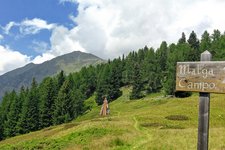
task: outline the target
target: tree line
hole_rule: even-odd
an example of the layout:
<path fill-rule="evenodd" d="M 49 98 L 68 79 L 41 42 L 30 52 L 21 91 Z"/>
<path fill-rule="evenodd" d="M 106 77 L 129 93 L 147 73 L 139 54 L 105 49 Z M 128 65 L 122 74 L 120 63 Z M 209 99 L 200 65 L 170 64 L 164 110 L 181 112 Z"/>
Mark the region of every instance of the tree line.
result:
<path fill-rule="evenodd" d="M 103 101 L 103 97 L 107 97 L 109 103 L 122 95 L 121 87 L 126 86 L 131 86 L 132 90 L 130 94 L 130 100 L 139 99 L 151 93 L 160 92 L 164 92 L 165 95 L 174 95 L 180 97 L 184 97 L 192 94 L 189 92 L 175 92 L 175 84 L 176 62 L 181 61 L 198 61 L 200 58 L 200 54 L 205 50 L 209 50 L 212 54 L 214 60 L 225 60 L 225 33 L 222 34 L 219 30 L 215 30 L 211 35 L 206 31 L 203 33 L 200 40 L 197 37 L 196 33 L 192 31 L 187 40 L 185 35 L 183 32 L 180 39 L 175 43 L 168 45 L 166 41 L 163 41 L 158 49 L 145 47 L 136 51 L 130 52 L 127 56 L 123 56 L 96 66 L 83 67 L 79 72 L 73 73 L 66 76 L 63 71 L 53 77 L 46 77 L 39 85 L 34 78 L 30 87 L 21 87 L 20 91 L 18 92 L 13 91 L 5 93 L 0 108 L 0 139 L 4 139 L 10 137 L 38 130 L 43 128 L 68 122 L 83 114 L 89 108 L 84 105 L 85 100 L 94 94 L 97 105 L 101 105 Z"/>

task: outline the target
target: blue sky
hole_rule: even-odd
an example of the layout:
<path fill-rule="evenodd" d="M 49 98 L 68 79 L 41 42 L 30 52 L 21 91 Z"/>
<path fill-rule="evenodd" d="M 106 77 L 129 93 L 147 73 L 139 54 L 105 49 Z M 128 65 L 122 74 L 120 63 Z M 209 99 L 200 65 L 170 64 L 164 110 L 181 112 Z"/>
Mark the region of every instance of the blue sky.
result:
<path fill-rule="evenodd" d="M 47 23 L 54 23 L 65 26 L 70 29 L 75 25 L 73 21 L 69 18 L 69 14 L 70 15 L 76 16 L 78 12 L 77 13 L 77 9 L 78 3 L 69 3 L 65 2 L 60 4 L 60 1 L 54 0 L 0 0 L 0 24 L 3 28 L 11 21 L 18 23 L 26 19 L 29 20 L 36 18 L 42 19 L 47 21 Z M 4 40 L 0 43 L 4 45 L 9 45 L 13 49 L 20 50 L 21 53 L 34 57 L 38 55 L 44 51 L 41 50 L 39 51 L 35 49 L 35 42 L 45 42 L 49 47 L 50 42 L 49 39 L 51 35 L 51 30 L 43 30 L 37 34 L 21 35 L 18 27 L 13 27 L 10 31 L 10 35 L 4 35 Z M 4 30 L 0 30 L 0 34 L 4 34 Z"/>
<path fill-rule="evenodd" d="M 162 41 L 167 41 L 169 45 L 172 42 L 176 43 L 183 31 L 188 39 L 189 34 L 194 30 L 200 39 L 205 29 L 211 34 L 214 29 L 218 29 L 223 33 L 225 29 L 225 0 L 182 0 L 178 1 L 172 0 L 114 0 L 0 0 L 0 75 L 29 63 L 41 63 L 61 55 L 74 51 L 81 51 L 91 53 L 104 59 L 113 58 L 126 54 L 133 50 L 137 50 L 145 46 L 158 48 Z"/>

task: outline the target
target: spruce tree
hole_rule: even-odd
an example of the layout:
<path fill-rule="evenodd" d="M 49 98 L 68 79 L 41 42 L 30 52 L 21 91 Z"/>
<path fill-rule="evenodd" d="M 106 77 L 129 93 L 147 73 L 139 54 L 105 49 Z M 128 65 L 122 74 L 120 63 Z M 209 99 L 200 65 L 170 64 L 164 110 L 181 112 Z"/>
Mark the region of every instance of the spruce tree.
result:
<path fill-rule="evenodd" d="M 108 98 L 108 102 L 115 100 L 117 98 L 122 95 L 122 91 L 120 91 L 120 87 L 122 83 L 122 67 L 121 60 L 119 59 L 115 59 L 110 65 L 109 84 L 108 82 L 109 86 L 108 93 L 107 92 Z"/>
<path fill-rule="evenodd" d="M 191 50 L 189 56 L 189 61 L 195 61 L 199 60 L 200 56 L 200 49 L 199 51 L 200 44 L 198 38 L 197 40 L 197 36 L 195 32 L 193 30 L 190 35 L 188 41 L 189 46 L 190 44 Z"/>
<path fill-rule="evenodd" d="M 105 96 L 108 97 L 109 88 L 110 84 L 109 86 L 110 72 L 111 74 L 110 70 L 111 72 L 109 65 L 110 64 L 106 64 L 103 69 L 100 73 L 98 78 L 98 82 L 96 92 L 96 102 L 99 106 L 100 105 L 103 103 L 103 99 Z"/>
<path fill-rule="evenodd" d="M 31 86 L 31 90 L 30 88 L 28 95 L 27 93 L 27 98 L 25 99 L 23 104 L 21 116 L 19 122 L 18 127 L 20 131 L 20 133 L 26 133 L 32 131 L 38 130 L 39 128 L 39 93 L 36 80 L 33 78 Z"/>
<path fill-rule="evenodd" d="M 10 99 L 11 103 L 9 111 L 7 115 L 7 119 L 5 123 L 4 132 L 5 136 L 8 137 L 14 136 L 18 134 L 17 133 L 16 126 L 19 119 L 19 116 L 21 111 L 21 107 L 22 105 L 20 100 L 17 96 L 15 91 L 13 90 L 10 94 Z"/>
<path fill-rule="evenodd" d="M 56 91 L 56 85 L 54 83 L 53 79 L 49 77 L 48 77 L 44 79 L 40 85 L 40 127 L 42 128 L 47 127 L 53 124 L 54 104 L 57 94 Z"/>
<path fill-rule="evenodd" d="M 165 41 L 163 41 L 160 46 L 160 47 L 156 52 L 157 58 L 160 65 L 160 68 L 162 72 L 163 74 L 166 69 L 166 64 L 168 55 L 168 51 L 167 44 Z"/>
<path fill-rule="evenodd" d="M 0 141 L 4 139 L 3 130 L 3 125 L 2 114 L 1 105 L 0 108 Z"/>
<path fill-rule="evenodd" d="M 84 97 L 85 97 L 83 93 L 78 89 L 74 89 L 73 91 L 75 91 L 71 94 L 73 94 L 73 99 L 74 97 L 73 103 L 74 107 L 72 111 L 71 110 L 73 118 L 75 118 L 82 114 L 85 110 L 84 109 Z"/>
<path fill-rule="evenodd" d="M 132 83 L 133 82 L 132 79 L 134 72 L 134 63 L 136 62 L 134 52 L 130 52 L 124 61 L 124 68 L 122 74 L 122 79 L 123 85 L 128 85 Z"/>
<path fill-rule="evenodd" d="M 134 66 L 134 74 L 133 78 L 132 89 L 130 97 L 131 101 L 133 99 L 138 99 L 143 97 L 144 95 L 142 93 L 143 86 L 141 77 L 140 68 L 139 64 L 136 63 Z"/>
<path fill-rule="evenodd" d="M 29 92 L 28 88 L 26 91 L 24 87 L 24 86 L 22 86 L 19 93 L 18 97 L 20 104 L 20 108 L 21 106 L 20 110 L 19 117 L 17 122 L 16 129 L 17 134 L 20 134 L 25 133 L 24 128 L 22 126 L 22 118 L 21 118 L 24 111 L 25 106 L 24 108 L 25 103 L 27 100 L 28 92 Z M 24 119 L 26 119 L 25 117 Z"/>
<path fill-rule="evenodd" d="M 38 129 L 39 127 L 39 95 L 40 97 L 39 93 L 36 80 L 35 81 L 35 77 L 32 82 L 30 91 L 28 95 L 29 106 L 28 113 L 29 114 L 27 119 L 28 123 L 28 128 L 30 131 L 34 131 Z"/>
<path fill-rule="evenodd" d="M 202 35 L 200 44 L 200 48 L 201 52 L 206 51 L 204 50 L 209 50 L 210 52 L 211 48 L 211 42 L 212 42 L 209 34 L 206 30 Z"/>
<path fill-rule="evenodd" d="M 59 124 L 70 121 L 73 119 L 74 119 L 74 101 L 73 92 L 74 82 L 71 74 L 70 74 L 63 84 L 59 91 L 58 96 L 55 102 L 54 120 L 54 124 Z"/>
<path fill-rule="evenodd" d="M 141 65 L 141 72 L 143 84 L 145 84 L 145 88 L 147 91 L 147 93 L 151 93 L 156 92 L 161 88 L 160 75 L 160 67 L 158 63 L 157 62 L 156 56 L 153 48 L 150 48 L 147 52 L 142 64 Z"/>
<path fill-rule="evenodd" d="M 7 134 L 5 131 L 6 128 L 8 128 L 6 125 L 7 120 L 8 122 L 8 115 L 10 111 L 11 103 L 11 93 L 6 92 L 4 96 L 3 95 L 3 99 L 1 103 L 1 124 L 2 128 L 1 130 L 2 134 L 2 138 L 3 140 L 6 136 L 5 133 Z"/>
<path fill-rule="evenodd" d="M 182 37 L 178 40 L 178 44 L 182 44 L 186 43 L 186 37 L 184 32 L 182 32 Z"/>
<path fill-rule="evenodd" d="M 176 76 L 176 62 L 178 61 L 178 57 L 176 57 L 181 55 L 179 55 L 180 53 L 175 50 L 173 53 L 170 53 L 168 58 L 167 65 L 167 73 L 163 84 L 163 88 L 165 93 L 165 95 L 174 95 L 175 93 Z"/>
<path fill-rule="evenodd" d="M 78 79 L 81 81 L 79 81 L 75 79 L 75 84 L 79 84 L 79 86 L 77 86 L 77 89 L 78 87 L 83 94 L 84 94 L 86 99 L 90 97 L 94 92 L 96 88 L 97 80 L 97 75 L 95 71 L 95 68 L 92 66 L 91 66 L 87 68 L 85 67 L 83 67 L 79 73 L 80 78 Z"/>
<path fill-rule="evenodd" d="M 59 91 L 65 80 L 65 75 L 63 70 L 61 70 L 59 74 L 58 74 L 56 78 L 57 78 L 57 86 L 56 87 L 57 91 Z"/>

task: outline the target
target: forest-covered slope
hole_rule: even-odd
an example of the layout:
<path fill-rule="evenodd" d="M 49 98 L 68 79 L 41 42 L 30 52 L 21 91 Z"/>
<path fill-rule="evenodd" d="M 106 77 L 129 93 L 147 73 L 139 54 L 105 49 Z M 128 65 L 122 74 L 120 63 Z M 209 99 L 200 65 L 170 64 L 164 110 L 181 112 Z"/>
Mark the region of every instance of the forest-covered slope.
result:
<path fill-rule="evenodd" d="M 17 91 L 19 90 L 21 86 L 30 86 L 31 82 L 32 82 L 32 78 L 35 78 L 38 82 L 42 81 L 45 77 L 50 76 L 56 75 L 58 73 L 62 70 L 67 74 L 72 73 L 70 72 L 75 72 L 79 71 L 82 67 L 90 65 L 95 65 L 104 62 L 101 58 L 98 57 L 91 54 L 81 52 L 77 51 L 74 51 L 74 52 L 57 57 L 51 60 L 45 62 L 41 64 L 35 64 L 31 63 L 23 67 L 14 70 L 4 74 L 0 76 L 0 100 L 6 91 L 10 91 L 14 89 Z"/>
<path fill-rule="evenodd" d="M 0 149 L 52 149 L 124 149 L 141 149 L 145 150 L 158 149 L 181 149 L 185 150 L 196 149 L 197 143 L 198 110 L 198 94 L 194 94 L 190 97 L 186 98 L 168 98 L 159 93 L 148 95 L 146 97 L 139 100 L 129 100 L 131 88 L 122 88 L 123 95 L 109 104 L 111 114 L 106 117 L 99 117 L 100 106 L 96 105 L 94 96 L 90 97 L 85 103 L 85 106 L 92 107 L 92 111 L 87 111 L 84 115 L 69 123 L 51 127 L 38 131 L 23 135 L 18 136 L 4 140 L 0 142 Z M 209 149 L 216 149 L 220 150 L 225 148 L 225 95 L 213 94 L 211 96 L 210 120 L 209 139 Z"/>

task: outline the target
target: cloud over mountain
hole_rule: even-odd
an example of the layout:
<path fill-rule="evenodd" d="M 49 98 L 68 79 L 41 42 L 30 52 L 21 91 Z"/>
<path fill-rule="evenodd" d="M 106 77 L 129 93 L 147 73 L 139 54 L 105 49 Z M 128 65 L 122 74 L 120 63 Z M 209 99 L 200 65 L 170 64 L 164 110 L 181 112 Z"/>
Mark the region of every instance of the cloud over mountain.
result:
<path fill-rule="evenodd" d="M 163 0 L 154 0 L 150 1 L 146 0 L 91 0 L 58 0 L 59 5 L 64 5 L 67 3 L 73 3 L 78 5 L 75 15 L 69 13 L 67 17 L 74 23 L 72 25 L 68 26 L 63 25 L 56 22 L 50 23 L 42 18 L 25 19 L 20 22 L 11 21 L 3 27 L 1 26 L 7 36 L 13 28 L 18 28 L 19 33 L 23 36 L 28 36 L 40 33 L 44 30 L 50 31 L 49 42 L 34 40 L 31 42 L 34 51 L 39 52 L 32 61 L 36 63 L 42 63 L 42 62 L 63 54 L 78 50 L 80 51 L 92 53 L 100 57 L 105 59 L 117 57 L 123 54 L 127 54 L 129 51 L 136 50 L 146 45 L 150 47 L 158 48 L 162 41 L 166 41 L 169 43 L 176 42 L 184 31 L 188 38 L 188 36 L 193 29 L 196 32 L 199 39 L 204 30 L 208 30 L 211 34 L 214 28 L 224 31 L 225 25 L 225 18 L 221 15 L 225 13 L 225 1 L 219 0 L 196 0 L 192 1 L 186 0 L 177 1 L 173 0 L 169 1 Z M 1 46 L 6 49 L 6 45 Z M 25 54 L 22 58 L 27 58 Z"/>

